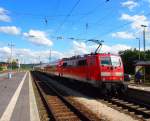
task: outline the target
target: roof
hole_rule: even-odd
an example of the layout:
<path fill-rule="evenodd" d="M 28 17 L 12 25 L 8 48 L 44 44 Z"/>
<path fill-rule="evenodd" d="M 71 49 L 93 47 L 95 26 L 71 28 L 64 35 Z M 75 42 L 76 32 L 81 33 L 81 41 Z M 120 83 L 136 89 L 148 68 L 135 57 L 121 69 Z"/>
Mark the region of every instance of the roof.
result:
<path fill-rule="evenodd" d="M 4 62 L 0 62 L 0 64 L 9 64 L 5 62 Z"/>
<path fill-rule="evenodd" d="M 8 63 L 4 62 L 0 62 L 0 66 L 8 66 Z"/>
<path fill-rule="evenodd" d="M 139 66 L 150 66 L 150 61 L 139 61 L 134 65 Z"/>

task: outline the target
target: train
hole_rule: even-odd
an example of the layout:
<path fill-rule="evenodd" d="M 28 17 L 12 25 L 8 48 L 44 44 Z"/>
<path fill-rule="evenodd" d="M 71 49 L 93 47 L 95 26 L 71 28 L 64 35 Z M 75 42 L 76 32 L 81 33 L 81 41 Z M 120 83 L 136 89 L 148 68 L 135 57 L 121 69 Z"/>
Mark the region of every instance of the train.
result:
<path fill-rule="evenodd" d="M 93 53 L 89 54 L 74 56 L 67 58 L 63 58 L 59 60 L 52 62 L 49 64 L 45 66 L 40 70 L 53 76 L 56 76 L 62 78 L 67 78 L 71 80 L 83 82 L 83 83 L 88 84 L 101 90 L 101 92 L 106 94 L 111 93 L 123 93 L 127 90 L 127 86 L 124 82 L 124 69 L 121 57 L 119 55 L 107 53 Z"/>

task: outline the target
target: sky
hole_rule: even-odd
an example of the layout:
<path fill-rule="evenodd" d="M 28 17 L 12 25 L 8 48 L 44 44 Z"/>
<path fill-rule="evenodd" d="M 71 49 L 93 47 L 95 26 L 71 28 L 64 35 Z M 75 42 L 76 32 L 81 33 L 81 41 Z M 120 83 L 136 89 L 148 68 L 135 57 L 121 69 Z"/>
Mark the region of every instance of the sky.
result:
<path fill-rule="evenodd" d="M 143 34 L 142 36 L 143 29 L 140 25 L 146 25 L 146 50 L 150 49 L 149 31 L 150 19 L 150 0 L 0 0 L 0 61 L 6 61 L 10 58 L 11 52 L 10 45 L 12 41 L 13 47 L 12 51 L 14 59 L 19 59 L 23 63 L 37 63 L 41 61 L 44 63 L 50 62 L 49 56 L 51 55 L 51 61 L 59 59 L 65 57 L 69 57 L 75 55 L 84 54 L 94 52 L 97 46 L 96 44 L 86 41 L 90 39 L 103 40 L 103 44 L 102 48 L 99 52 L 106 52 L 117 53 L 122 50 L 138 48 L 138 39 L 135 38 L 140 38 L 141 42 L 141 50 L 143 47 Z"/>

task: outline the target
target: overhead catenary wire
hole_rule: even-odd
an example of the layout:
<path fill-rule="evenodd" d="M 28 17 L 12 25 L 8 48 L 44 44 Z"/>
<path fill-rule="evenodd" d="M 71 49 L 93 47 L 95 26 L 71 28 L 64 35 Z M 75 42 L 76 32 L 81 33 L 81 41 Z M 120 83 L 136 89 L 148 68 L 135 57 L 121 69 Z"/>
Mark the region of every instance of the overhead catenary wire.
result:
<path fill-rule="evenodd" d="M 127 23 L 120 25 L 114 29 L 114 28 L 111 29 L 107 31 L 102 33 L 100 37 L 102 37 L 109 33 L 114 32 L 112 31 L 117 30 L 126 26 L 127 25 L 128 25 L 132 22 L 127 22 Z M 96 38 L 100 36 L 98 35 L 97 35 L 92 38 Z"/>
<path fill-rule="evenodd" d="M 110 10 L 109 8 L 109 13 L 104 15 L 105 16 L 103 16 L 98 20 L 95 22 L 87 22 L 91 29 L 92 28 L 93 28 L 92 24 L 95 24 L 96 26 L 103 23 L 104 22 L 106 21 L 104 21 L 106 17 L 107 18 L 112 12 L 112 10 L 115 8 L 111 8 Z M 84 34 L 86 32 L 84 31 L 78 34 L 78 36 L 80 36 Z M 98 10 L 98 5 L 97 8 L 96 6 L 94 10 L 93 8 L 93 13 L 95 9 L 95 11 Z M 108 4 L 106 3 L 110 1 L 105 1 L 105 4 Z M 103 1 L 100 5 L 103 3 L 104 3 Z"/>
<path fill-rule="evenodd" d="M 128 22 L 124 24 L 117 26 L 119 27 L 113 28 L 101 34 L 102 36 L 101 37 L 105 36 L 105 35 L 114 31 L 115 30 L 117 30 L 126 26 L 132 23 L 132 21 Z M 100 36 L 98 35 L 94 37 L 92 38 L 96 38 Z M 148 16 L 150 15 L 150 14 L 149 12 L 148 14 L 145 15 Z"/>
<path fill-rule="evenodd" d="M 11 11 L 11 14 L 13 14 L 17 16 L 28 16 L 33 17 L 42 18 L 46 16 L 48 18 L 60 17 L 64 17 L 68 15 L 69 14 L 50 14 L 52 15 L 45 14 L 41 14 L 43 13 L 39 14 L 35 13 L 21 12 L 15 11 Z M 85 13 L 81 13 L 69 15 L 72 16 L 79 16 L 88 15 L 92 13 L 86 12 Z"/>
<path fill-rule="evenodd" d="M 62 24 L 61 22 L 56 31 L 56 33 L 57 33 L 65 23 L 69 17 L 70 17 L 74 10 L 80 2 L 82 0 L 77 0 L 77 1 L 74 5 L 70 11 L 66 16 L 62 22 Z"/>
<path fill-rule="evenodd" d="M 35 13 L 29 12 L 11 11 L 12 12 L 9 14 L 13 14 L 17 16 L 28 16 L 28 18 L 33 19 L 40 19 L 45 21 L 45 17 L 46 18 L 48 22 L 49 18 L 51 20 L 57 20 L 55 18 L 68 16 L 69 15 L 67 14 L 51 14 L 53 15 L 44 14 L 40 13 L 42 14 L 37 13 L 39 14 Z M 92 14 L 93 13 L 94 13 L 101 4 L 102 3 L 104 2 L 100 2 L 96 7 L 89 11 L 84 13 L 70 14 L 69 16 L 81 16 L 85 17 Z M 60 5 L 59 4 L 60 4 L 60 0 L 58 0 L 57 3 L 58 5 L 56 6 L 57 10 Z"/>
<path fill-rule="evenodd" d="M 101 5 L 106 3 L 103 1 L 100 2 L 98 1 L 97 5 L 92 8 L 92 9 L 87 12 L 83 13 L 85 14 L 80 14 L 81 16 L 82 17 L 78 16 L 81 17 L 76 20 L 72 22 L 70 23 L 72 23 L 70 28 L 75 25 L 76 22 L 80 23 L 80 21 L 88 16 L 92 15 L 94 13 L 98 10 L 98 7 L 99 9 Z M 89 22 L 86 22 L 84 23 L 86 31 L 86 33 L 89 27 Z M 71 16 L 73 16 L 72 14 Z M 77 13 L 77 15 L 78 15 L 78 14 Z M 84 30 L 84 32 L 85 32 L 85 31 Z"/>
<path fill-rule="evenodd" d="M 101 36 L 99 35 L 94 36 L 93 38 L 95 38 L 95 39 L 100 36 L 101 37 L 105 36 L 107 34 L 119 29 L 124 27 L 132 23 L 132 21 L 130 21 L 124 24 L 119 25 L 119 26 L 108 30 L 108 31 L 102 33 Z M 148 13 L 144 16 L 149 16 L 150 14 L 150 13 Z M 137 1 L 138 1 L 139 0 L 137 0 Z"/>
<path fill-rule="evenodd" d="M 89 21 L 89 25 L 91 25 L 91 29 L 92 28 L 94 27 L 90 24 L 94 24 L 97 26 L 98 25 L 102 25 L 105 21 L 108 16 L 110 17 L 110 14 L 112 17 L 112 10 L 115 8 L 111 8 L 109 13 L 105 15 L 101 18 L 95 22 L 91 22 L 91 23 Z M 131 23 L 132 22 L 128 22 L 122 25 L 120 25 L 116 28 L 119 29 Z M 113 28 L 114 29 L 111 29 L 106 32 L 103 32 L 105 33 L 100 35 L 103 35 L 100 37 L 104 36 L 104 34 L 106 34 L 113 31 L 113 30 L 117 30 Z M 80 33 L 77 35 L 80 36 L 84 34 L 85 32 L 84 31 Z M 141 2 L 140 0 L 135 0 L 137 3 L 138 1 Z M 94 37 L 96 40 L 96 37 L 100 36 L 99 35 Z M 106 2 L 110 2 L 108 1 L 106 0 Z M 114 11 L 113 10 L 113 12 L 114 12 Z"/>
<path fill-rule="evenodd" d="M 109 31 L 104 32 L 100 35 L 102 35 L 101 37 L 105 36 L 106 34 L 111 32 L 115 30 L 117 30 L 126 26 L 132 23 L 133 22 L 128 22 L 126 23 L 118 26 L 118 27 L 107 30 Z M 97 38 L 99 35 L 98 35 L 93 38 Z M 105 17 L 101 19 L 106 19 L 104 18 L 108 16 L 103 16 Z M 88 25 L 89 27 L 89 23 L 87 21 Z M 83 35 L 85 32 L 84 30 Z M 101 20 L 99 20 L 100 22 L 101 22 Z M 140 0 L 135 0 L 138 1 Z M 148 14 L 147 13 L 147 15 L 148 15 Z M 98 22 L 98 21 L 97 20 L 97 22 Z M 81 33 L 80 34 L 81 36 Z M 100 23 L 100 24 L 101 24 L 101 23 Z"/>
<path fill-rule="evenodd" d="M 72 14 L 77 5 L 79 4 L 80 0 L 78 0 L 75 4 L 71 10 L 67 15 L 63 14 L 48 15 L 37 14 L 27 13 L 19 13 L 22 14 L 29 15 L 33 16 L 40 17 L 44 20 L 42 21 L 45 21 L 45 24 L 49 22 L 48 21 L 49 17 L 65 17 L 66 19 L 66 21 L 64 18 L 64 20 L 60 25 L 60 29 L 64 24 L 64 22 L 65 24 L 67 20 L 70 16 L 72 16 L 85 15 L 85 16 L 88 15 L 92 14 L 94 11 L 96 11 L 96 10 L 98 7 L 99 6 L 95 7 L 95 10 L 94 9 L 86 13 L 81 14 L 83 13 L 77 14 Z M 90 22 L 85 22 L 84 25 L 87 23 L 88 23 L 88 27 L 89 29 L 89 25 L 91 29 L 92 25 L 91 26 Z M 100 19 L 99 22 L 103 22 L 101 21 L 104 20 L 106 19 L 104 18 L 106 17 L 108 16 L 106 16 L 103 18 L 102 19 L 102 20 Z M 104 34 L 110 31 L 110 30 L 106 32 L 104 32 Z M 84 30 L 83 35 L 85 32 Z M 140 0 L 135 0 L 138 1 Z"/>
<path fill-rule="evenodd" d="M 99 2 L 101 3 L 97 3 L 99 4 L 87 12 L 85 13 L 87 14 L 81 14 L 81 17 L 77 19 L 77 22 L 81 21 L 82 19 L 90 15 L 91 15 L 96 12 L 96 11 L 100 6 L 101 4 L 102 6 L 103 2 Z M 72 25 L 73 26 L 76 22 L 73 22 Z"/>
<path fill-rule="evenodd" d="M 26 16 L 37 17 L 41 18 L 48 17 L 46 18 L 53 17 L 64 17 L 68 15 L 69 14 L 52 14 L 54 15 L 42 14 L 43 13 L 40 14 L 28 12 L 19 12 L 21 11 L 17 12 L 19 11 L 13 11 L 13 10 L 8 14 L 14 14 L 20 16 Z M 101 2 L 99 5 L 96 5 L 98 6 L 93 9 L 87 12 L 83 13 L 73 14 L 69 16 L 83 16 L 86 15 L 84 16 L 88 15 L 93 14 L 91 13 L 95 12 L 95 9 L 96 11 L 99 6 L 100 4 L 101 6 Z M 56 4 L 58 4 L 60 0 L 58 0 L 58 3 Z M 141 1 L 139 0 L 134 0 L 137 1 Z"/>
<path fill-rule="evenodd" d="M 28 16 L 28 18 L 33 19 L 45 19 L 46 17 L 47 20 L 52 19 L 50 20 L 54 19 L 54 21 L 57 16 L 57 18 L 60 17 L 64 17 L 68 15 L 69 14 L 61 14 L 57 13 L 57 11 L 60 5 L 60 1 L 62 0 L 57 0 L 56 7 L 56 9 L 55 14 L 49 14 L 39 13 L 25 12 L 15 11 L 11 11 L 10 14 L 12 14 L 16 16 Z M 71 16 L 86 16 L 91 14 L 97 9 L 100 4 L 98 6 L 91 10 L 87 12 L 73 14 L 69 15 Z"/>

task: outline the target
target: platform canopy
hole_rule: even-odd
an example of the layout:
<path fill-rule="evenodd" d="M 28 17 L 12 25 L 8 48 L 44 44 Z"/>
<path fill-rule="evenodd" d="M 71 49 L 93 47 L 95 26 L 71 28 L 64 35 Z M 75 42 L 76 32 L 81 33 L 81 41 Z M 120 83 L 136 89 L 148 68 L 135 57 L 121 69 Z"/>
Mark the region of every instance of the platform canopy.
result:
<path fill-rule="evenodd" d="M 138 61 L 137 63 L 136 61 L 135 68 L 135 75 L 139 70 L 143 75 L 143 84 L 147 79 L 147 82 L 150 82 L 150 61 Z"/>
<path fill-rule="evenodd" d="M 150 61 L 139 61 L 134 65 L 139 66 L 150 66 Z"/>

